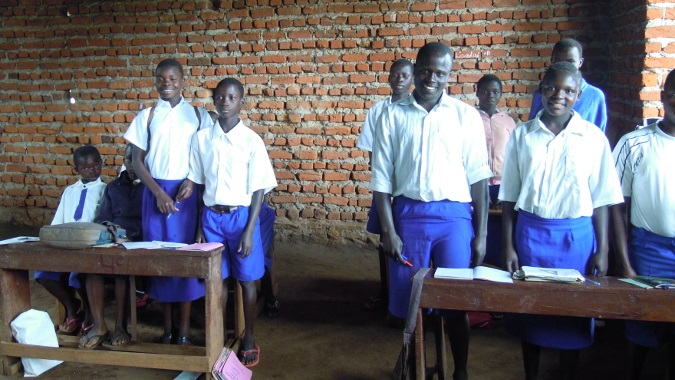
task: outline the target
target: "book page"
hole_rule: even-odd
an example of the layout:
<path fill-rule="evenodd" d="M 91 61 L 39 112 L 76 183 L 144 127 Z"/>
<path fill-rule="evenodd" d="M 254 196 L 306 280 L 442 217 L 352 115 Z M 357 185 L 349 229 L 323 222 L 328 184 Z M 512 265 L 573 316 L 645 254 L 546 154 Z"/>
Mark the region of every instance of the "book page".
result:
<path fill-rule="evenodd" d="M 473 269 L 473 275 L 474 279 L 489 281 L 505 283 L 513 283 L 511 276 L 511 274 L 507 271 L 483 266 L 479 266 Z"/>
<path fill-rule="evenodd" d="M 210 251 L 212 250 L 223 246 L 223 244 L 218 242 L 213 242 L 209 243 L 196 243 L 188 245 L 183 246 L 176 249 L 176 250 L 195 251 Z"/>
<path fill-rule="evenodd" d="M 435 268 L 434 278 L 458 279 L 467 280 L 471 280 L 474 278 L 473 273 L 473 269 L 469 268 Z"/>

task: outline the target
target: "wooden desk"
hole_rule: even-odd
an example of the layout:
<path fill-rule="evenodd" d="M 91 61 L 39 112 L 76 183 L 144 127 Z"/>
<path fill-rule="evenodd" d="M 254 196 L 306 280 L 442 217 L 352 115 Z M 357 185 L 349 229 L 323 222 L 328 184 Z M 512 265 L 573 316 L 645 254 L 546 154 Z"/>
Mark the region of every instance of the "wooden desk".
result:
<path fill-rule="evenodd" d="M 222 247 L 208 252 L 194 251 L 156 250 L 127 250 L 123 248 L 92 248 L 76 250 L 59 249 L 40 243 L 25 243 L 0 246 L 0 307 L 4 323 L 0 328 L 0 354 L 2 358 L 4 374 L 9 374 L 11 357 L 29 357 L 98 364 L 203 372 L 210 378 L 211 369 L 224 345 L 221 267 Z M 53 348 L 13 343 L 10 322 L 21 313 L 31 308 L 28 270 L 45 270 L 63 272 L 97 273 L 113 275 L 167 276 L 204 278 L 206 284 L 205 309 L 205 347 L 190 347 L 145 343 L 130 346 L 122 350 L 86 350 L 74 348 Z"/>
<path fill-rule="evenodd" d="M 593 285 L 587 282 L 583 284 L 569 284 L 516 281 L 512 284 L 506 284 L 476 280 L 470 281 L 439 279 L 434 278 L 431 270 L 424 280 L 415 333 L 416 355 L 417 353 L 416 368 L 419 379 L 425 379 L 424 337 L 423 333 L 422 308 L 434 308 L 469 311 L 534 314 L 635 320 L 675 322 L 675 290 L 645 289 L 622 282 L 612 277 L 592 278 L 602 286 Z"/>

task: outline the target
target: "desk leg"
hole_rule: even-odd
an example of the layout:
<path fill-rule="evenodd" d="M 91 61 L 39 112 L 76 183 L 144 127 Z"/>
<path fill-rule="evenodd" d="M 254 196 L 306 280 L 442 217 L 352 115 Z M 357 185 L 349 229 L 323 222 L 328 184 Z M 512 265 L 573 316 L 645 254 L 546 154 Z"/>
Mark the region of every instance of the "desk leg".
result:
<path fill-rule="evenodd" d="M 424 380 L 426 377 L 425 369 L 426 371 L 426 361 L 424 349 L 424 335 L 423 322 L 422 309 L 418 309 L 417 316 L 417 322 L 415 328 L 415 337 L 414 341 L 415 343 L 416 365 L 416 378 L 419 380 Z"/>
<path fill-rule="evenodd" d="M 221 261 L 220 255 L 211 264 L 212 272 L 210 278 L 205 279 L 205 285 L 206 289 L 205 298 L 205 325 L 206 337 L 205 348 L 209 371 L 205 371 L 207 380 L 211 377 L 210 370 L 217 359 L 225 344 L 224 333 L 223 307 L 222 296 Z"/>
<path fill-rule="evenodd" d="M 3 324 L 0 328 L 0 341 L 5 342 L 12 342 L 12 335 L 10 326 L 10 322 L 23 312 L 30 309 L 30 291 L 28 277 L 28 271 L 24 270 L 12 270 L 0 269 L 0 309 L 2 313 L 2 320 Z M 3 375 L 10 375 L 18 371 L 18 366 L 19 358 L 5 356 L 1 356 Z"/>
<path fill-rule="evenodd" d="M 130 325 L 131 341 L 138 341 L 137 313 L 136 302 L 136 285 L 135 276 L 131 275 L 133 276 L 129 276 L 129 282 L 128 295 L 129 299 L 128 303 L 130 308 Z"/>

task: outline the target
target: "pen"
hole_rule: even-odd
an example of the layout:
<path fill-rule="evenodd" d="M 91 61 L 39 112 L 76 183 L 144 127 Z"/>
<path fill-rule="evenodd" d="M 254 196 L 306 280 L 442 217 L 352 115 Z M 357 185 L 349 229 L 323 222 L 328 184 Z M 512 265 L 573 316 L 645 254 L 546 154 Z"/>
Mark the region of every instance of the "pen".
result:
<path fill-rule="evenodd" d="M 587 278 L 586 281 L 587 281 L 592 284 L 597 286 L 601 286 L 601 284 L 599 282 L 591 280 Z"/>
<path fill-rule="evenodd" d="M 175 213 L 169 212 L 166 219 L 168 220 L 168 219 Z M 177 208 L 175 208 L 176 212 L 180 210 Z M 175 205 L 178 205 L 179 202 L 175 202 Z"/>
<path fill-rule="evenodd" d="M 401 256 L 404 261 L 403 265 L 404 264 L 408 266 L 411 267 L 413 266 L 408 260 L 406 256 L 402 255 Z"/>

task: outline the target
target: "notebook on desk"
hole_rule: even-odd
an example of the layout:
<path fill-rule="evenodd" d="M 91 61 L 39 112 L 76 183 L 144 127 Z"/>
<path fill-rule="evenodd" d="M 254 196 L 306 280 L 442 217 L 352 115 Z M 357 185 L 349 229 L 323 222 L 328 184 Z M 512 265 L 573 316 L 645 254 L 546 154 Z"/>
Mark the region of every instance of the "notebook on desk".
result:
<path fill-rule="evenodd" d="M 436 268 L 434 275 L 435 278 L 453 279 L 462 280 L 480 280 L 505 283 L 512 283 L 513 281 L 509 272 L 503 270 L 482 266 L 478 266 L 474 268 Z"/>

